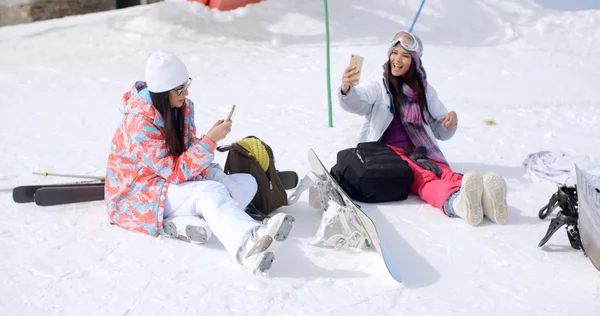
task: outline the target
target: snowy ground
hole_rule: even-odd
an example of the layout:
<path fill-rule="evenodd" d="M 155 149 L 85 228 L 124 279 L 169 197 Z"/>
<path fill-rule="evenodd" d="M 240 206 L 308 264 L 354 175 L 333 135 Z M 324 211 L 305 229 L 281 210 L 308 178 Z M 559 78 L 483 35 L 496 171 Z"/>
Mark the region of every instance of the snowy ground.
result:
<path fill-rule="evenodd" d="M 503 227 L 486 222 L 480 227 L 472 228 L 459 219 L 450 219 L 413 197 L 404 202 L 362 205 L 376 223 L 404 277 L 404 285 L 390 283 L 375 254 L 332 250 L 308 245 L 318 226 L 319 214 L 307 206 L 307 194 L 295 205 L 281 209 L 298 218 L 290 239 L 281 247 L 269 276 L 257 278 L 233 262 L 216 239 L 203 246 L 135 234 L 110 225 L 102 202 L 43 208 L 13 203 L 10 194 L 0 194 L 3 219 L 0 223 L 0 314 L 5 315 L 556 315 L 597 315 L 600 308 L 600 275 L 585 256 L 569 247 L 565 232 L 560 230 L 543 249 L 537 247 L 549 224 L 537 218 L 537 211 L 557 189 L 552 183 L 527 180 L 520 163 L 532 152 L 547 150 L 600 157 L 600 93 L 597 88 L 600 71 L 600 4 L 578 12 L 576 4 L 564 11 L 544 8 L 532 0 L 429 0 L 415 29 L 425 41 L 424 63 L 430 79 L 448 108 L 458 112 L 459 130 L 453 139 L 440 145 L 456 171 L 498 171 L 507 178 L 510 219 Z M 187 62 L 194 80 L 190 96 L 196 103 L 198 132 L 205 131 L 235 103 L 234 129 L 224 144 L 252 134 L 264 139 L 275 151 L 278 169 L 292 169 L 303 175 L 309 170 L 306 151 L 313 147 L 327 166 L 333 165 L 337 151 L 354 145 L 362 118 L 342 112 L 334 98 L 333 128 L 328 127 L 323 5 L 320 1 L 272 0 L 228 13 L 212 12 L 196 4 L 168 2 L 116 11 L 0 28 L 0 188 L 30 183 L 60 181 L 31 175 L 45 169 L 51 172 L 103 175 L 112 134 L 119 121 L 119 99 L 137 79 L 142 79 L 146 57 L 157 48 L 174 50 Z M 380 73 L 390 37 L 399 29 L 409 27 L 420 0 L 331 0 L 330 5 L 332 90 L 336 88 L 351 53 L 365 56 L 364 79 Z M 484 119 L 494 119 L 499 125 L 485 126 Z"/>

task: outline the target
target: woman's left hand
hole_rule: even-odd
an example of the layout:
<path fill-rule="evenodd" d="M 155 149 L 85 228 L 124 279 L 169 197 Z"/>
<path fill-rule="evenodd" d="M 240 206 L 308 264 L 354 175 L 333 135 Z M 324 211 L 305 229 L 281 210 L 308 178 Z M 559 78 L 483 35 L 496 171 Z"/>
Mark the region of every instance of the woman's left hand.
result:
<path fill-rule="evenodd" d="M 440 119 L 442 122 L 442 126 L 446 129 L 450 129 L 456 126 L 457 120 L 457 116 L 456 112 L 452 111 L 451 110 L 448 114 L 440 118 Z"/>

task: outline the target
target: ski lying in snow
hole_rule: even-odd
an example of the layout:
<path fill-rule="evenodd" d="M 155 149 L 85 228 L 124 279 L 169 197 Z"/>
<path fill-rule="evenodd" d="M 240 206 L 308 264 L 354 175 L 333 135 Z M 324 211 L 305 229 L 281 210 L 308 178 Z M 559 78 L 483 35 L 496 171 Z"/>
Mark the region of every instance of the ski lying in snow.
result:
<path fill-rule="evenodd" d="M 35 191 L 34 198 L 35 203 L 40 206 L 49 206 L 76 203 L 104 200 L 104 183 L 97 184 L 82 185 L 53 186 L 40 188 Z"/>
<path fill-rule="evenodd" d="M 17 203 L 30 203 L 35 201 L 34 194 L 35 196 L 36 191 L 42 188 L 59 187 L 70 187 L 91 186 L 104 185 L 103 181 L 92 180 L 88 181 L 73 183 L 54 184 L 36 185 L 24 185 L 15 187 L 12 191 L 13 201 Z"/>
<path fill-rule="evenodd" d="M 380 239 L 375 224 L 367 214 L 363 212 L 343 190 L 324 166 L 314 151 L 310 149 L 308 153 L 308 159 L 312 171 L 300 182 L 298 190 L 291 197 L 291 203 L 295 202 L 302 190 L 309 187 L 309 205 L 324 210 L 319 229 L 313 240 L 313 244 L 322 242 L 328 246 L 339 247 L 345 247 L 374 249 L 381 257 L 389 273 L 394 280 L 401 283 L 402 279 L 399 270 L 390 260 L 386 249 Z"/>

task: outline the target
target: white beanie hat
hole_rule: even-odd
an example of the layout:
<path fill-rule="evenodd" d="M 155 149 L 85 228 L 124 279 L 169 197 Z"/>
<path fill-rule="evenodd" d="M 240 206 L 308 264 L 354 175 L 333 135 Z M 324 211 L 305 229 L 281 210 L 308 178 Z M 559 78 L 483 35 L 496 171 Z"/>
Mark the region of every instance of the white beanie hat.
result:
<path fill-rule="evenodd" d="M 150 91 L 156 93 L 165 92 L 183 84 L 189 79 L 189 71 L 183 62 L 171 52 L 161 50 L 154 53 L 147 60 L 145 72 L 146 82 Z"/>

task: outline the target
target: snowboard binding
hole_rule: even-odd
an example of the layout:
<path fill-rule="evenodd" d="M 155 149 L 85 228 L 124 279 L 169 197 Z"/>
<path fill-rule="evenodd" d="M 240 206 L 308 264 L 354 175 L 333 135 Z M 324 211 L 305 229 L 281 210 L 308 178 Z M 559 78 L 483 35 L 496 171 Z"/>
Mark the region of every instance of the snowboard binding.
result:
<path fill-rule="evenodd" d="M 552 219 L 546 234 L 539 243 L 538 247 L 545 245 L 555 232 L 563 226 L 565 226 L 568 238 L 572 248 L 579 250 L 583 250 L 585 254 L 580 237 L 578 225 L 578 219 L 579 217 L 578 208 L 577 185 L 569 186 L 562 185 L 558 188 L 557 192 L 553 194 L 549 201 L 538 213 L 538 216 L 541 220 L 547 218 L 556 208 L 560 208 L 560 210 L 555 218 Z"/>
<path fill-rule="evenodd" d="M 542 207 L 538 213 L 538 217 L 541 219 L 545 219 L 558 207 L 567 212 L 573 212 L 577 213 L 578 209 L 578 205 L 577 192 L 576 185 L 568 187 L 564 185 L 558 188 L 557 192 L 552 195 L 548 203 L 543 207 Z"/>
<path fill-rule="evenodd" d="M 340 205 L 332 200 L 328 200 L 328 206 L 322 215 L 319 228 L 311 243 L 313 245 L 322 244 L 329 247 L 338 248 L 351 248 L 360 249 L 371 246 L 366 232 L 362 226 L 357 222 L 355 217 L 349 209 Z"/>
<path fill-rule="evenodd" d="M 352 206 L 346 204 L 343 197 L 327 178 L 325 175 L 319 175 L 309 171 L 306 176 L 301 180 L 295 192 L 290 196 L 288 205 L 296 202 L 305 190 L 309 190 L 309 205 L 314 208 L 323 212 L 318 230 L 311 243 L 313 245 L 323 244 L 324 246 L 336 248 L 352 248 L 359 249 L 371 246 L 371 242 L 366 231 L 357 218 L 356 212 Z"/>

